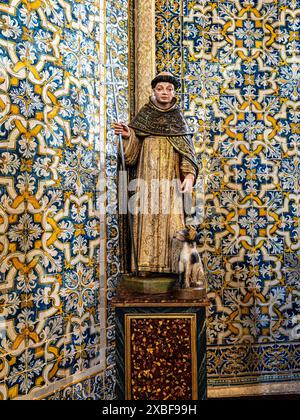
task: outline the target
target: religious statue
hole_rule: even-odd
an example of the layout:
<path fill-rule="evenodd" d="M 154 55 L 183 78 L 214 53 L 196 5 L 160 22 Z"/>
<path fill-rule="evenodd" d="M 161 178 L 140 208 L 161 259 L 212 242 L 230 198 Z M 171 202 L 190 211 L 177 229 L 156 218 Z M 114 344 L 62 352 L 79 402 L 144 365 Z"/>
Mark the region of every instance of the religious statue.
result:
<path fill-rule="evenodd" d="M 195 184 L 198 173 L 198 166 L 191 133 L 177 102 L 176 91 L 181 84 L 171 73 L 162 72 L 152 80 L 153 95 L 148 102 L 138 113 L 128 125 L 118 122 L 114 124 L 115 133 L 123 137 L 125 163 L 129 166 L 136 166 L 136 189 L 137 193 L 131 209 L 133 216 L 133 236 L 136 249 L 136 263 L 139 276 L 154 276 L 158 273 L 163 274 L 175 273 L 172 267 L 172 240 L 178 233 L 186 231 L 184 204 L 184 196 L 191 193 Z M 132 270 L 134 270 L 134 264 L 132 260 Z"/>

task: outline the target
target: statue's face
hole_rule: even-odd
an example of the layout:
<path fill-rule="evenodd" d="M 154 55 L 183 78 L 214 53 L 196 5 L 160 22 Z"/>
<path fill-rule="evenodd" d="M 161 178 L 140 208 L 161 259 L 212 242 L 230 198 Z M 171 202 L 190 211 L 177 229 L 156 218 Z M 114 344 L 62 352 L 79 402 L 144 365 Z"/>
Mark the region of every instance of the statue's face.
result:
<path fill-rule="evenodd" d="M 153 90 L 155 97 L 156 101 L 161 104 L 165 105 L 171 103 L 173 99 L 175 96 L 175 89 L 173 84 L 166 82 L 159 82 Z"/>

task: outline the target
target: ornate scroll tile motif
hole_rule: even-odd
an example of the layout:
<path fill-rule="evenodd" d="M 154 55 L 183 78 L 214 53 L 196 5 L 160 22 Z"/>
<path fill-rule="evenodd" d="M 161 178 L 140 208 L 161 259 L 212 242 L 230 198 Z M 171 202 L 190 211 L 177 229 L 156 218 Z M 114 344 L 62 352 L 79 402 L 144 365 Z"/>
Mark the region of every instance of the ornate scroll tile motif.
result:
<path fill-rule="evenodd" d="M 105 399 L 114 399 L 114 393 L 115 377 L 113 368 L 115 361 L 115 326 L 114 311 L 110 305 L 111 300 L 114 295 L 116 287 L 120 279 L 120 263 L 118 205 L 117 193 L 118 189 L 118 139 L 114 134 L 112 128 L 112 123 L 116 121 L 116 115 L 112 87 L 109 83 L 111 82 L 111 75 L 110 70 L 106 69 L 106 80 L 108 84 L 106 88 L 106 141 L 105 150 L 106 172 L 107 197 L 106 208 L 106 238 L 107 300 L 107 340 L 106 363 L 109 368 L 106 372 L 105 381 Z M 120 120 L 126 122 L 129 120 L 130 111 L 129 60 L 129 16 L 128 12 L 133 6 L 133 2 L 127 0 L 109 1 L 106 6 L 106 63 L 109 64 L 109 53 L 111 52 L 112 61 L 114 66 L 115 78 L 117 82 L 117 97 L 120 115 L 119 116 Z"/>
<path fill-rule="evenodd" d="M 300 3 L 295 0 L 277 1 L 243 0 L 225 1 L 173 1 L 156 0 L 157 35 L 157 66 L 159 70 L 169 69 L 180 77 L 183 85 L 182 100 L 185 113 L 195 133 L 195 141 L 205 185 L 205 219 L 201 225 L 202 239 L 200 246 L 205 262 L 210 297 L 212 305 L 208 312 L 209 359 L 208 370 L 210 384 L 215 386 L 251 384 L 296 380 L 300 373 L 297 353 L 299 346 L 299 271 L 300 243 L 299 217 L 300 213 L 299 192 L 299 88 L 298 77 L 300 62 L 299 43 Z M 169 53 L 173 50 L 181 50 L 180 61 Z M 183 17 L 178 35 L 181 9 Z"/>
<path fill-rule="evenodd" d="M 133 2 L 126 0 L 115 1 L 107 0 L 100 3 L 100 43 L 100 50 L 98 63 L 101 82 L 99 90 L 100 94 L 100 140 L 96 145 L 96 149 L 100 156 L 100 179 L 97 185 L 96 206 L 100 213 L 100 236 L 101 240 L 100 253 L 97 257 L 97 271 L 100 276 L 100 301 L 96 311 L 96 318 L 102 338 L 106 343 L 106 348 L 101 348 L 98 355 L 100 362 L 106 369 L 68 387 L 52 396 L 61 399 L 102 399 L 109 400 L 115 398 L 114 345 L 114 315 L 110 302 L 119 279 L 119 233 L 117 213 L 117 144 L 110 125 L 115 121 L 112 87 L 110 85 L 110 71 L 105 65 L 109 63 L 109 52 L 111 51 L 112 59 L 115 66 L 115 77 L 121 85 L 118 89 L 118 98 L 122 121 L 127 121 L 129 117 L 129 104 L 128 99 L 130 86 L 128 85 L 129 75 L 129 57 L 128 22 L 129 18 L 128 11 L 133 9 Z"/>
<path fill-rule="evenodd" d="M 115 288 L 119 279 L 120 274 L 118 240 L 118 221 L 117 214 L 118 210 L 117 191 L 118 146 L 118 138 L 113 134 L 112 125 L 116 120 L 116 114 L 111 83 L 111 73 L 107 68 L 106 75 L 108 84 L 106 88 L 106 125 L 107 129 L 106 150 L 106 171 L 107 193 L 107 254 L 109 259 L 108 270 L 108 287 L 112 292 Z M 112 60 L 114 66 L 115 79 L 117 83 L 116 87 L 118 104 L 120 113 L 119 117 L 121 121 L 127 122 L 129 118 L 128 83 L 129 78 L 128 69 L 129 62 L 128 51 L 128 27 L 124 25 L 128 17 L 128 0 L 121 0 L 113 3 L 108 3 L 106 21 L 106 27 L 107 31 L 106 38 L 106 63 L 109 64 L 109 52 L 111 52 Z M 118 24 L 123 21 L 123 24 Z"/>
<path fill-rule="evenodd" d="M 157 67 L 158 71 L 162 71 L 166 68 L 175 74 L 180 74 L 181 70 L 181 63 L 182 59 L 181 52 L 181 4 L 178 0 L 173 2 L 162 0 L 156 0 L 156 47 Z"/>
<path fill-rule="evenodd" d="M 99 41 L 100 1 L 89 0 L 84 3 L 50 1 L 46 2 L 0 2 L 0 256 L 0 399 L 24 398 L 41 398 L 48 394 L 49 387 L 60 389 L 87 376 L 97 373 L 105 368 L 105 320 L 99 315 L 105 313 L 104 284 L 99 279 L 99 255 L 103 252 L 100 243 L 100 232 L 104 224 L 100 222 L 96 186 L 99 175 L 100 87 L 100 46 Z M 86 383 L 72 389 L 72 398 L 87 394 Z M 56 391 L 62 398 L 71 397 L 66 388 L 66 392 Z"/>

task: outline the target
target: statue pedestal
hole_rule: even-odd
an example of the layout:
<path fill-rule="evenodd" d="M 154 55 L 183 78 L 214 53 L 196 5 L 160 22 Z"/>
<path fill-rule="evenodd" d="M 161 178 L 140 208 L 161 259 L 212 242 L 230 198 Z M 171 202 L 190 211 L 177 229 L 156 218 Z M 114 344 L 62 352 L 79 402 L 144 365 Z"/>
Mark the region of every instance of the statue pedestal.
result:
<path fill-rule="evenodd" d="M 175 290 L 162 294 L 147 294 L 135 293 L 122 282 L 118 288 L 112 303 L 116 311 L 116 363 L 117 379 L 116 388 L 117 398 L 121 400 L 202 400 L 206 399 L 207 388 L 206 381 L 206 325 L 205 310 L 209 303 L 204 290 L 198 290 L 198 296 L 184 290 Z"/>
<path fill-rule="evenodd" d="M 175 288 L 177 281 L 178 275 L 170 276 L 141 277 L 130 275 L 123 275 L 122 282 L 125 288 L 130 290 L 134 292 L 145 294 L 162 294 L 170 292 Z"/>

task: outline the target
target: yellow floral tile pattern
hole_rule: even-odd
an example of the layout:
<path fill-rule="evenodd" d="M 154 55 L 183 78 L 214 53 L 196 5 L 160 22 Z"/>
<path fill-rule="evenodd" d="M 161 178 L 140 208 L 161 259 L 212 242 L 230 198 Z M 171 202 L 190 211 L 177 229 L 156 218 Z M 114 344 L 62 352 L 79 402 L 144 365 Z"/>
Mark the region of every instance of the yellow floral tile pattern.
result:
<path fill-rule="evenodd" d="M 199 245 L 205 264 L 211 306 L 208 311 L 208 364 L 209 384 L 213 386 L 250 384 L 298 380 L 300 375 L 299 350 L 300 274 L 300 176 L 299 157 L 300 91 L 299 87 L 300 55 L 300 2 L 296 0 L 263 1 L 259 0 L 175 1 L 156 0 L 156 28 L 157 70 L 172 70 L 181 80 L 181 97 L 183 110 L 195 135 L 195 144 L 201 167 L 201 178 L 205 191 L 205 207 L 198 227 L 202 237 Z"/>
<path fill-rule="evenodd" d="M 94 398 L 111 395 L 112 385 L 108 386 L 112 373 L 104 369 L 111 363 L 111 338 L 107 337 L 105 259 L 105 242 L 99 240 L 105 228 L 105 218 L 100 213 L 98 186 L 99 176 L 103 177 L 103 157 L 100 153 L 100 135 L 103 131 L 103 114 L 100 110 L 104 93 L 100 83 L 100 66 L 104 59 L 104 9 L 102 1 L 92 0 L 77 2 L 51 0 L 47 1 L 0 2 L 0 399 L 26 398 L 30 399 L 41 398 L 49 394 L 49 389 L 55 391 L 51 398 L 84 398 L 88 389 Z M 88 378 L 83 383 L 78 382 L 79 376 Z"/>

